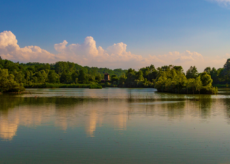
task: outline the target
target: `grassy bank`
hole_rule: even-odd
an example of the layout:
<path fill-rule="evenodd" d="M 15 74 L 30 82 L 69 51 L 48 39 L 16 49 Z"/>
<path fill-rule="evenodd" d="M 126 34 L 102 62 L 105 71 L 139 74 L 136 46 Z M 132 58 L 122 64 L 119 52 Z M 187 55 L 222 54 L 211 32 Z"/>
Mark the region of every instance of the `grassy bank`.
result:
<path fill-rule="evenodd" d="M 25 85 L 25 88 L 84 88 L 97 89 L 101 89 L 102 87 L 101 85 L 97 84 L 59 84 L 43 83 L 45 84 L 35 83 L 37 84 Z"/>

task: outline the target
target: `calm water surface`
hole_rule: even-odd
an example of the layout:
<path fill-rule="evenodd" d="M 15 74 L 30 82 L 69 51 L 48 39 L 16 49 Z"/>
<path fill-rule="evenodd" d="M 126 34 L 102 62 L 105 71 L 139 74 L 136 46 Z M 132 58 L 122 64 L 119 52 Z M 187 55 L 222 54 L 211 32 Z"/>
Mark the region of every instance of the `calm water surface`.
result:
<path fill-rule="evenodd" d="M 30 94 L 18 95 L 0 95 L 0 163 L 11 164 L 19 163 L 26 164 L 52 164 L 61 164 L 65 163 L 84 164 L 144 164 L 175 163 L 230 164 L 230 90 L 220 90 L 217 95 L 182 95 L 161 93 L 157 93 L 155 89 L 102 89 L 98 90 L 94 89 L 29 89 Z M 199 98 L 201 101 L 194 101 L 194 98 Z"/>

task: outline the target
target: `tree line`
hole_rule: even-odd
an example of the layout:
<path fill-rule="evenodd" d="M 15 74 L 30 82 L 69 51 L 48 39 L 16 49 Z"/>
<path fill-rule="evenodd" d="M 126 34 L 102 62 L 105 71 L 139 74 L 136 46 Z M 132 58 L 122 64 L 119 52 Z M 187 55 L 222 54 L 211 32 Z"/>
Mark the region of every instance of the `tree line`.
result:
<path fill-rule="evenodd" d="M 211 77 L 207 72 L 199 73 L 198 72 L 195 66 L 191 66 L 186 72 L 186 75 L 183 71 L 182 67 L 178 67 L 168 66 L 165 71 L 160 71 L 157 78 L 155 80 L 155 88 L 156 88 L 161 92 L 182 93 L 188 93 L 192 94 L 196 93 L 211 94 L 216 94 L 218 90 L 217 87 L 213 87 L 212 85 L 213 81 Z"/>
<path fill-rule="evenodd" d="M 208 67 L 201 73 L 198 72 L 196 66 L 191 66 L 185 73 L 181 66 L 164 66 L 156 68 L 152 65 L 142 68 L 137 71 L 131 68 L 127 70 L 119 69 L 113 69 L 82 66 L 75 63 L 59 61 L 53 64 L 41 63 L 21 63 L 17 62 L 15 63 L 9 60 L 4 60 L 0 58 L 0 87 L 2 91 L 19 91 L 23 90 L 23 86 L 28 87 L 42 85 L 47 83 L 52 84 L 67 84 L 72 86 L 75 84 L 96 84 L 104 86 L 113 87 L 154 87 L 163 92 L 184 93 L 216 93 L 217 89 L 211 85 L 214 84 L 225 83 L 230 81 L 229 75 L 230 71 L 230 60 L 228 60 L 223 68 L 217 69 Z M 101 82 L 104 77 L 104 73 L 110 73 L 111 81 Z"/>
<path fill-rule="evenodd" d="M 17 62 L 15 63 L 9 60 L 4 60 L 0 57 L 0 90 L 5 92 L 10 91 L 19 91 L 23 90 L 23 86 L 28 87 L 41 85 L 45 83 L 56 84 L 98 84 L 103 78 L 105 72 L 114 75 L 118 77 L 125 73 L 127 70 L 118 69 L 114 69 L 114 70 L 106 68 L 88 67 L 86 66 L 84 67 L 75 63 L 69 62 L 63 62 L 61 61 L 54 64 L 40 63 L 21 63 Z M 9 88 L 5 86 L 16 86 Z"/>
<path fill-rule="evenodd" d="M 208 67 L 203 70 L 205 71 L 203 72 L 207 72 L 210 75 L 213 80 L 213 84 L 215 85 L 220 84 L 227 84 L 227 86 L 230 82 L 230 59 L 228 59 L 225 64 L 223 68 L 219 68 L 217 69 L 213 67 L 214 68 Z"/>

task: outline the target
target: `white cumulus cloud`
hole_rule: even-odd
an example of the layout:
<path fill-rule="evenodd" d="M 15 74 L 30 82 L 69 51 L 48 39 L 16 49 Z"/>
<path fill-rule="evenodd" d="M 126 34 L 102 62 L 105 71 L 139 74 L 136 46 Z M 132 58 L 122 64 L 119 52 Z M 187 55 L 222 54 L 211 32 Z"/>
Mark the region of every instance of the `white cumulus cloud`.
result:
<path fill-rule="evenodd" d="M 145 59 L 140 55 L 136 55 L 131 53 L 126 50 L 127 45 L 121 42 L 113 45 L 104 50 L 100 45 L 97 49 L 96 42 L 93 38 L 94 37 L 86 37 L 84 43 L 82 44 L 71 44 L 67 46 L 67 41 L 64 40 L 62 43 L 56 44 L 54 46 L 55 50 L 58 52 L 57 56 L 58 58 L 66 61 L 68 60 L 76 62 L 83 65 L 102 66 L 111 67 L 121 67 L 125 65 L 125 63 L 131 65 L 135 62 L 138 64 L 137 62 L 141 62 Z"/>
<path fill-rule="evenodd" d="M 179 65 L 183 66 L 186 71 L 191 65 L 195 65 L 201 71 L 208 66 L 222 67 L 226 60 L 227 56 L 205 57 L 200 54 L 201 53 L 188 51 L 182 52 L 169 52 L 163 55 L 150 55 L 146 56 L 138 55 L 134 54 L 127 50 L 127 45 L 122 42 L 114 44 L 105 49 L 104 50 L 101 46 L 97 47 L 96 42 L 93 37 L 90 36 L 85 38 L 85 41 L 81 44 L 70 44 L 65 40 L 61 43 L 55 44 L 54 48 L 57 52 L 55 55 L 37 46 L 27 46 L 22 48 L 18 45 L 16 37 L 11 31 L 5 31 L 0 34 L 0 55 L 3 59 L 7 59 L 15 61 L 26 62 L 38 62 L 53 63 L 59 61 L 68 61 L 77 63 L 81 65 L 88 66 L 92 66 L 114 68 L 133 68 L 138 69 L 152 64 L 158 67 L 164 65 Z"/>
<path fill-rule="evenodd" d="M 15 61 L 32 62 L 42 62 L 46 61 L 47 62 L 51 62 L 55 60 L 55 55 L 37 46 L 27 46 L 23 48 L 19 48 L 21 47 L 17 44 L 17 40 L 15 35 L 10 31 L 5 31 L 1 33 L 0 34 L 0 54 L 2 58 L 11 60 Z"/>

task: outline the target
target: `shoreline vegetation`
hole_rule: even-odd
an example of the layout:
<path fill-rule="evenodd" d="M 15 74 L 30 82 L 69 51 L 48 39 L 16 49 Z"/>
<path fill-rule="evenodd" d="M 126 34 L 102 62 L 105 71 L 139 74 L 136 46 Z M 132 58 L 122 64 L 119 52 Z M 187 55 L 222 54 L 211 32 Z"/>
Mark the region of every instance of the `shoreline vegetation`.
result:
<path fill-rule="evenodd" d="M 13 62 L 9 60 L 5 60 L 0 57 L 0 92 L 7 92 L 20 93 L 24 92 L 25 88 L 83 88 L 100 89 L 106 87 L 135 88 L 155 88 L 160 92 L 188 94 L 215 94 L 219 91 L 217 87 L 224 87 L 228 88 L 228 84 L 230 81 L 230 60 L 229 58 L 223 68 L 216 69 L 208 67 L 201 73 L 198 72 L 196 66 L 191 66 L 185 73 L 181 66 L 164 66 L 156 68 L 152 65 L 142 68 L 137 71 L 131 68 L 127 70 L 119 69 L 113 69 L 83 66 L 70 62 L 63 62 L 61 61 L 53 64 L 43 63 L 25 63 Z M 105 79 L 104 74 L 110 75 L 109 79 Z"/>
<path fill-rule="evenodd" d="M 173 67 L 169 68 L 165 71 L 161 72 L 155 82 L 155 88 L 160 92 L 176 93 L 185 94 L 215 94 L 219 91 L 217 87 L 213 87 L 212 84 L 213 80 L 212 80 L 210 75 L 206 72 L 201 73 L 193 77 L 187 78 L 183 72 L 181 67 Z M 187 71 L 187 75 L 188 74 L 193 71 L 194 67 L 189 67 L 191 68 Z"/>

